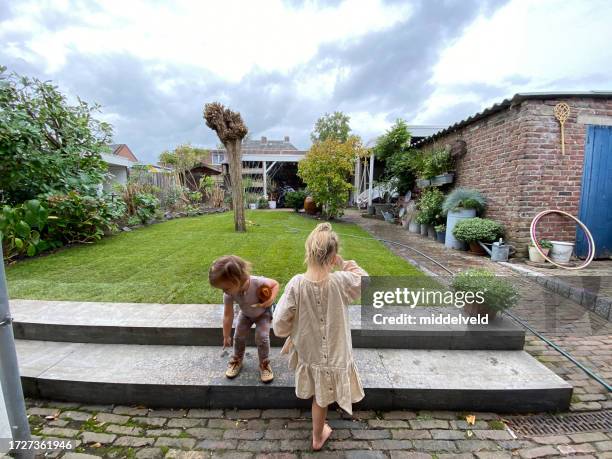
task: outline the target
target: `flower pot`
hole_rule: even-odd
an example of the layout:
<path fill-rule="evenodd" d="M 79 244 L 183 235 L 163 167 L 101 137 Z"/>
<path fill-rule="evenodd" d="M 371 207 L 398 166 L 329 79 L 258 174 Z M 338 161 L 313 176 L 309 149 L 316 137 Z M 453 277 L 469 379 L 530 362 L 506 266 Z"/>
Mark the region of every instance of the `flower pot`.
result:
<path fill-rule="evenodd" d="M 421 225 L 420 223 L 419 223 L 414 219 L 410 221 L 408 230 L 412 233 L 420 233 Z"/>
<path fill-rule="evenodd" d="M 560 263 L 569 263 L 574 247 L 574 243 L 558 241 L 551 241 L 553 246 L 550 253 L 550 258 L 554 261 Z"/>
<path fill-rule="evenodd" d="M 443 243 L 445 242 L 445 231 L 441 232 L 436 232 L 436 238 L 438 242 Z"/>
<path fill-rule="evenodd" d="M 375 215 L 375 209 L 373 205 L 369 205 L 367 208 L 367 214 L 370 215 Z"/>
<path fill-rule="evenodd" d="M 445 247 L 461 250 L 465 250 L 465 243 L 459 241 L 453 236 L 452 231 L 454 227 L 457 223 L 463 219 L 468 218 L 472 218 L 476 216 L 476 209 L 457 209 L 459 210 L 449 211 L 447 217 L 446 229 L 445 242 Z"/>
<path fill-rule="evenodd" d="M 304 205 L 304 209 L 307 214 L 311 215 L 315 215 L 319 209 L 317 207 L 313 198 L 309 196 L 305 198 Z"/>
<path fill-rule="evenodd" d="M 479 255 L 486 255 L 487 253 L 478 242 L 479 241 L 470 241 L 469 244 L 470 252 Z"/>
<path fill-rule="evenodd" d="M 421 236 L 427 236 L 428 232 L 428 225 L 424 224 L 421 224 L 420 228 L 420 232 Z"/>
<path fill-rule="evenodd" d="M 431 183 L 432 182 L 428 179 L 417 179 L 416 182 L 417 187 L 420 188 L 424 188 L 430 185 Z"/>
<path fill-rule="evenodd" d="M 545 263 L 546 261 L 544 257 L 540 254 L 536 247 L 530 245 L 529 248 L 529 257 L 530 261 L 538 263 Z M 546 248 L 543 248 L 542 251 L 547 257 L 550 249 Z"/>
<path fill-rule="evenodd" d="M 431 179 L 431 185 L 434 186 L 439 186 L 452 183 L 454 179 L 454 173 L 448 173 L 444 174 L 438 175 Z"/>
<path fill-rule="evenodd" d="M 471 317 L 478 316 L 482 317 L 487 316 L 489 322 L 493 320 L 497 316 L 498 310 L 490 307 L 484 304 L 472 303 L 466 303 L 463 309 L 466 314 Z"/>
<path fill-rule="evenodd" d="M 257 204 L 255 203 L 250 203 L 249 205 L 249 209 L 253 210 L 257 209 Z"/>
<path fill-rule="evenodd" d="M 427 225 L 427 234 L 429 238 L 434 239 L 436 238 L 435 231 L 434 227 L 431 225 Z"/>
<path fill-rule="evenodd" d="M 269 200 L 271 201 L 268 201 L 269 208 L 272 209 L 276 209 L 276 204 L 278 203 L 274 200 Z"/>

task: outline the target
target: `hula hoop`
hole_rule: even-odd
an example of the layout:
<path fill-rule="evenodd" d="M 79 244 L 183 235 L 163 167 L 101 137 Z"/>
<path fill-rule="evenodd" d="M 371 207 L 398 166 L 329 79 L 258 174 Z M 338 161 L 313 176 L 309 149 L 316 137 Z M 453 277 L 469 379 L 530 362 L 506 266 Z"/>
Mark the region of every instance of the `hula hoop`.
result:
<path fill-rule="evenodd" d="M 595 251 L 595 245 L 593 237 L 587 227 L 578 219 L 572 215 L 564 211 L 558 210 L 545 210 L 535 216 L 531 223 L 530 232 L 531 239 L 533 244 L 545 260 L 558 267 L 569 270 L 576 270 L 583 269 L 591 263 L 594 257 Z M 543 251 L 537 240 L 535 231 L 537 224 L 542 217 L 552 213 L 556 213 L 567 216 L 573 220 L 582 228 L 586 235 L 589 243 L 588 255 L 584 263 L 578 266 L 570 267 L 559 264 L 551 260 Z"/>

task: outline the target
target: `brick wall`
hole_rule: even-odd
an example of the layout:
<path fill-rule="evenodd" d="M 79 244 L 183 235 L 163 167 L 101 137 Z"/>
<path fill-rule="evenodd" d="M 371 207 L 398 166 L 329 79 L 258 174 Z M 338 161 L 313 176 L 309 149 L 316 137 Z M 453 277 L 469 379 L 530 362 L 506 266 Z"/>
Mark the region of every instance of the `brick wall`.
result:
<path fill-rule="evenodd" d="M 519 251 L 519 255 L 526 255 L 526 247 L 530 240 L 529 227 L 533 218 L 539 211 L 552 208 L 566 211 L 578 217 L 586 127 L 579 119 L 583 115 L 612 117 L 612 100 L 588 98 L 569 98 L 544 100 L 528 99 L 462 127 L 457 131 L 446 135 L 420 147 L 425 150 L 434 144 L 438 146 L 452 143 L 456 138 L 461 138 L 466 142 L 467 152 L 458 162 L 455 186 L 474 188 L 482 192 L 489 200 L 485 217 L 504 222 L 509 240 Z M 538 227 L 538 237 L 543 238 L 570 241 L 575 241 L 575 225 L 562 218 L 553 216 L 543 219 Z M 565 154 L 561 155 L 560 126 L 553 113 L 554 106 L 561 101 L 569 103 L 571 114 L 565 125 Z"/>

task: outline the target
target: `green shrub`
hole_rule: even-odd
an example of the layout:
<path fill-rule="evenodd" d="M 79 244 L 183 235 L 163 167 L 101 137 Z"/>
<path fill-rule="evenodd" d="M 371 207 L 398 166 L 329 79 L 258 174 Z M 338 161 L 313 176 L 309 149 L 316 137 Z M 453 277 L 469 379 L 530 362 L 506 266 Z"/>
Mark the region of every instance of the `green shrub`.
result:
<path fill-rule="evenodd" d="M 435 231 L 439 233 L 447 231 L 446 230 L 446 225 L 444 224 L 439 224 L 434 227 Z"/>
<path fill-rule="evenodd" d="M 517 292 L 513 285 L 507 280 L 496 277 L 494 273 L 481 268 L 472 268 L 455 275 L 452 284 L 452 288 L 458 292 L 471 292 L 476 293 L 480 292 L 484 300 L 483 304 L 498 311 L 502 311 L 510 308 L 516 304 L 519 297 Z"/>
<path fill-rule="evenodd" d="M 427 188 L 422 194 L 420 199 L 417 203 L 417 208 L 420 212 L 421 223 L 432 225 L 438 223 L 441 217 L 442 209 L 442 204 L 444 200 L 444 195 L 438 188 Z"/>
<path fill-rule="evenodd" d="M 453 163 L 449 152 L 444 149 L 438 149 L 423 158 L 422 170 L 421 170 L 423 178 L 430 179 L 436 176 L 447 172 L 453 168 Z"/>
<path fill-rule="evenodd" d="M 265 199 L 267 198 L 263 196 L 261 197 L 260 197 L 257 203 L 259 209 L 267 209 L 269 208 L 269 204 L 267 199 Z"/>
<path fill-rule="evenodd" d="M 307 196 L 306 192 L 301 190 L 297 191 L 294 191 L 286 193 L 285 198 L 285 202 L 286 206 L 292 208 L 297 212 L 303 207 L 304 201 Z"/>
<path fill-rule="evenodd" d="M 22 204 L 14 207 L 6 205 L 0 211 L 0 241 L 2 244 L 4 259 L 9 260 L 22 256 L 33 256 L 49 248 L 52 245 L 41 239 L 41 234 L 47 225 L 48 217 L 48 210 L 42 206 L 39 200 L 30 200 Z"/>
<path fill-rule="evenodd" d="M 457 188 L 450 192 L 444 201 L 442 208 L 443 214 L 447 214 L 449 211 L 453 211 L 461 209 L 474 209 L 478 212 L 484 211 L 486 204 L 486 199 L 479 191 L 465 188 Z"/>
<path fill-rule="evenodd" d="M 143 224 L 146 223 L 154 217 L 156 210 L 159 206 L 159 200 L 153 195 L 149 193 L 138 193 L 135 195 L 134 202 L 136 207 L 135 214 L 140 220 Z"/>
<path fill-rule="evenodd" d="M 114 221 L 121 210 L 121 204 L 112 204 L 106 196 L 98 197 L 83 195 L 74 191 L 64 194 L 53 194 L 45 197 L 50 216 L 55 218 L 48 220 L 48 236 L 50 240 L 64 243 L 87 242 L 101 239 L 106 231 L 113 231 L 118 228 Z"/>
<path fill-rule="evenodd" d="M 187 195 L 190 202 L 194 204 L 198 204 L 202 201 L 203 193 L 198 191 L 189 191 Z"/>
<path fill-rule="evenodd" d="M 476 217 L 462 220 L 456 224 L 453 230 L 453 234 L 457 240 L 465 242 L 473 242 L 477 241 L 488 242 L 492 242 L 498 239 L 504 235 L 504 228 L 502 224 L 493 220 Z"/>

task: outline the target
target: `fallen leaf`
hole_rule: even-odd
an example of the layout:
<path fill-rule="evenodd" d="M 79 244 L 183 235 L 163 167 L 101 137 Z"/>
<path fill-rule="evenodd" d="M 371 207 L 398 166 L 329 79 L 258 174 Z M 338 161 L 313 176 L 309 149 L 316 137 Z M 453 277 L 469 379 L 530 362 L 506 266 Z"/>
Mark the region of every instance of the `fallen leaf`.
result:
<path fill-rule="evenodd" d="M 473 436 L 473 432 L 471 430 L 467 430 L 467 434 L 468 438 L 472 437 Z"/>
<path fill-rule="evenodd" d="M 465 418 L 467 422 L 469 425 L 473 425 L 475 424 L 476 416 L 474 415 L 467 415 Z"/>
<path fill-rule="evenodd" d="M 90 446 L 93 448 L 100 448 L 102 446 L 101 443 L 98 442 L 93 444 Z"/>

